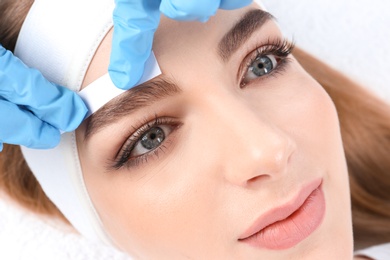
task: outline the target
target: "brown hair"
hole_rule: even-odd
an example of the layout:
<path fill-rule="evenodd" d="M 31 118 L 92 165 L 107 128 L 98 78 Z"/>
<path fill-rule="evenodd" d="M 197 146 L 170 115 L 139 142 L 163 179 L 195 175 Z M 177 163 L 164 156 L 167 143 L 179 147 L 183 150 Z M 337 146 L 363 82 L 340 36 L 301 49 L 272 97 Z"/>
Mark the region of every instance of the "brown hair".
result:
<path fill-rule="evenodd" d="M 0 189 L 4 190 L 9 196 L 26 208 L 36 213 L 41 214 L 55 216 L 59 217 L 67 222 L 65 218 L 57 208 L 47 197 L 26 163 L 19 147 L 5 144 L 2 152 L 0 152 Z M 34 0 L 0 0 L 0 44 L 9 50 L 13 51 L 15 47 L 16 41 L 23 22 Z"/>
<path fill-rule="evenodd" d="M 5 48 L 12 51 L 16 43 L 17 37 L 23 22 L 34 0 L 0 0 L 0 30 L 1 44 Z"/>
<path fill-rule="evenodd" d="M 390 241 L 390 162 L 389 158 L 390 152 L 390 107 L 382 101 L 357 84 L 335 70 L 296 47 L 293 54 L 307 71 L 322 85 L 331 97 L 337 109 L 341 127 L 341 133 L 345 150 L 349 172 L 351 190 L 353 225 L 355 244 L 355 249 Z M 52 202 L 46 197 L 42 189 L 27 165 L 18 146 L 4 145 L 4 151 L 0 153 L 0 188 L 25 207 L 35 212 L 54 216 L 63 216 Z M 0 43 L 8 49 L 13 50 L 19 30 L 32 0 L 0 0 Z"/>

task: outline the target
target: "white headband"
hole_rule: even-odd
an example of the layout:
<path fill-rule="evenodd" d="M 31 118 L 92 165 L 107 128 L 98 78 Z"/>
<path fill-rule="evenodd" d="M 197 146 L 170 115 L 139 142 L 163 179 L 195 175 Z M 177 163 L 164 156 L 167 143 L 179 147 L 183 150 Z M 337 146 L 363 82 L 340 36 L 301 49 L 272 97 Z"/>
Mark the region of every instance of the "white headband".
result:
<path fill-rule="evenodd" d="M 77 92 L 79 91 L 88 67 L 99 45 L 113 25 L 112 16 L 114 5 L 114 0 L 35 0 L 27 16 L 21 29 L 15 49 L 15 54 L 30 67 L 38 69 L 48 80 Z M 48 150 L 35 150 L 22 147 L 22 151 L 29 166 L 45 193 L 77 230 L 86 237 L 93 240 L 99 240 L 112 245 L 112 242 L 104 230 L 99 217 L 91 201 L 84 183 L 76 143 L 75 132 L 62 134 L 60 143 L 56 148 Z M 80 94 L 92 113 L 109 101 L 123 92 L 115 87 L 107 74 L 87 86 Z M 154 56 L 152 54 L 147 63 L 143 77 L 139 83 L 150 79 L 161 73 Z"/>

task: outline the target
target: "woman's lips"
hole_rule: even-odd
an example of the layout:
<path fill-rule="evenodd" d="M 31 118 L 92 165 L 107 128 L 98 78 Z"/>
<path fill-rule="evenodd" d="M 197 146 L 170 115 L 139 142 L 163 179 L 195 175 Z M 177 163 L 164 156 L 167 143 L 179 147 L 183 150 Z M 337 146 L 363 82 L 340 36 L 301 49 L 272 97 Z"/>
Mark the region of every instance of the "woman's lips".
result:
<path fill-rule="evenodd" d="M 244 242 L 256 247 L 277 250 L 287 249 L 299 243 L 311 234 L 321 223 L 325 213 L 325 200 L 323 192 L 321 188 L 322 179 L 319 179 L 305 186 L 294 199 L 286 204 L 275 208 L 267 212 L 254 222 L 254 223 L 247 231 L 243 233 L 239 239 L 240 242 Z"/>

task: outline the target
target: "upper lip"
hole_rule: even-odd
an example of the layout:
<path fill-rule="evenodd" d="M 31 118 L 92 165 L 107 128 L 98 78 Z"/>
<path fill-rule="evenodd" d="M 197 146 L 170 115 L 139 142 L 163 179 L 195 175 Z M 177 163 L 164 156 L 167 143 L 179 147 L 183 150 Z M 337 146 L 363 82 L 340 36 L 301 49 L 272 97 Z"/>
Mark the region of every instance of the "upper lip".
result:
<path fill-rule="evenodd" d="M 283 220 L 287 218 L 301 207 L 302 205 L 314 190 L 320 186 L 322 182 L 322 177 L 311 182 L 306 185 L 290 200 L 284 204 L 271 209 L 263 214 L 253 222 L 253 223 L 239 238 L 239 240 L 242 240 L 252 236 L 260 231 L 266 227 L 276 222 Z"/>

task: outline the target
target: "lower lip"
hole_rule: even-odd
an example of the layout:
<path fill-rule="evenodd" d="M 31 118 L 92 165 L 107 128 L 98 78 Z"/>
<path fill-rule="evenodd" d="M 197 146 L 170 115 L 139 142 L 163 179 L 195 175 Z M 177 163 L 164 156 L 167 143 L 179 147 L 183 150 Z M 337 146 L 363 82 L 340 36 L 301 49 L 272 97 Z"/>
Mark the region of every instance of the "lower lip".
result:
<path fill-rule="evenodd" d="M 259 248 L 265 248 L 273 250 L 281 250 L 291 248 L 302 241 L 318 228 L 322 221 L 325 214 L 325 200 L 323 192 L 320 186 L 312 192 L 310 196 L 305 201 L 300 208 L 287 218 L 283 220 L 271 224 L 252 236 L 242 241 Z"/>

